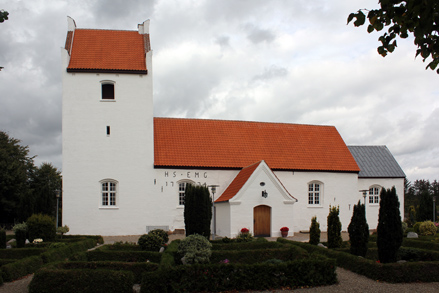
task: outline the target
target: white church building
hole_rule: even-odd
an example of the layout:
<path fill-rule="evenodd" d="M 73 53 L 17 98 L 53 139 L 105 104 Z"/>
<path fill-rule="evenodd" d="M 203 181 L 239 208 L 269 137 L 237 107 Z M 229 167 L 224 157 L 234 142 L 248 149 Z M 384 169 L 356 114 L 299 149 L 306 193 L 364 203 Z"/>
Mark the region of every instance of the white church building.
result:
<path fill-rule="evenodd" d="M 325 232 L 329 206 L 339 206 L 342 230 L 346 231 L 352 215 L 354 205 L 360 200 L 366 203 L 367 220 L 371 229 L 377 227 L 380 189 L 396 186 L 402 212 L 404 201 L 404 173 L 386 146 L 347 146 L 334 126 L 303 125 L 299 124 L 153 117 L 153 72 L 148 20 L 139 25 L 137 31 L 78 29 L 73 19 L 68 18 L 68 31 L 65 46 L 62 50 L 63 105 L 62 110 L 63 156 L 63 224 L 70 226 L 70 234 L 139 235 L 157 227 L 171 231 L 184 230 L 184 190 L 187 183 L 215 186 L 216 235 L 235 237 L 244 226 L 256 236 L 280 237 L 280 227 L 290 228 L 290 234 L 309 230 L 312 216 L 317 216 L 321 229 Z"/>

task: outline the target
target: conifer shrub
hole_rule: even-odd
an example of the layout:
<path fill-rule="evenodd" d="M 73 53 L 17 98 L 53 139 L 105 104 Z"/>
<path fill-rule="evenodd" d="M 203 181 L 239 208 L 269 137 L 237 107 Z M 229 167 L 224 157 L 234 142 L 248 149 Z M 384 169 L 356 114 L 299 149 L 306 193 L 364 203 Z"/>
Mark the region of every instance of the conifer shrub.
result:
<path fill-rule="evenodd" d="M 159 251 L 163 244 L 163 238 L 157 234 L 153 233 L 154 234 L 149 233 L 151 234 L 145 234 L 140 237 L 138 241 L 138 243 L 142 250 L 149 251 Z"/>
<path fill-rule="evenodd" d="M 208 188 L 203 186 L 198 185 L 186 184 L 185 194 L 184 215 L 185 226 L 186 236 L 193 234 L 197 234 L 202 235 L 207 238 L 209 238 L 211 232 L 210 230 L 211 226 L 212 212 L 212 202 Z"/>
<path fill-rule="evenodd" d="M 409 208 L 409 217 L 408 222 L 410 223 L 408 223 L 411 228 L 416 222 L 416 210 L 414 206 L 412 204 Z"/>
<path fill-rule="evenodd" d="M 0 232 L 0 249 L 5 249 L 6 247 L 6 242 L 7 244 L 6 237 L 6 231 L 3 229 L 1 229 Z"/>
<path fill-rule="evenodd" d="M 182 240 L 179 244 L 177 254 L 182 257 L 182 262 L 185 264 L 193 264 L 198 263 L 196 264 L 208 263 L 212 252 L 211 251 L 212 245 L 204 236 L 196 234 L 192 234 Z"/>
<path fill-rule="evenodd" d="M 167 232 L 161 229 L 156 229 L 149 231 L 148 235 L 149 234 L 155 234 L 162 238 L 163 239 L 162 243 L 163 245 L 167 243 L 169 241 L 169 237 Z"/>
<path fill-rule="evenodd" d="M 328 248 L 340 248 L 342 245 L 343 240 L 342 242 L 341 232 L 342 226 L 339 217 L 339 207 L 331 207 L 330 205 L 330 210 L 327 219 L 327 225 L 328 229 L 327 233 L 328 241 Z"/>
<path fill-rule="evenodd" d="M 250 242 L 254 240 L 254 238 L 250 232 L 242 232 L 242 230 L 236 238 L 236 241 L 239 242 Z"/>
<path fill-rule="evenodd" d="M 19 223 L 21 224 L 16 224 L 13 228 L 14 234 L 15 232 L 16 246 L 18 248 L 23 248 L 25 245 L 27 233 L 27 224 L 25 223 Z"/>
<path fill-rule="evenodd" d="M 397 196 L 395 186 L 390 189 L 381 188 L 380 198 L 379 219 L 377 229 L 377 243 L 379 259 L 381 263 L 385 263 L 396 262 L 398 250 L 402 243 L 403 237 L 402 224 L 401 226 L 400 204 Z"/>
<path fill-rule="evenodd" d="M 314 216 L 311 221 L 310 230 L 310 236 L 309 243 L 315 245 L 317 245 L 320 241 L 320 233 L 321 235 L 320 225 L 317 221 L 317 217 L 315 216 Z"/>
<path fill-rule="evenodd" d="M 28 227 L 29 237 L 29 242 L 33 242 L 34 239 L 39 238 L 46 242 L 51 241 L 55 241 L 56 233 L 55 219 L 49 215 L 39 214 L 33 214 L 26 222 Z"/>
<path fill-rule="evenodd" d="M 437 229 L 437 228 L 433 222 L 431 221 L 425 221 L 423 222 L 422 222 L 419 228 L 420 234 L 424 236 L 432 236 L 436 235 Z"/>
<path fill-rule="evenodd" d="M 348 227 L 348 231 L 350 240 L 350 252 L 354 255 L 365 257 L 368 249 L 369 233 L 369 227 L 366 220 L 365 209 L 365 205 L 358 201 L 357 205 L 354 205 L 353 214 L 351 221 Z"/>

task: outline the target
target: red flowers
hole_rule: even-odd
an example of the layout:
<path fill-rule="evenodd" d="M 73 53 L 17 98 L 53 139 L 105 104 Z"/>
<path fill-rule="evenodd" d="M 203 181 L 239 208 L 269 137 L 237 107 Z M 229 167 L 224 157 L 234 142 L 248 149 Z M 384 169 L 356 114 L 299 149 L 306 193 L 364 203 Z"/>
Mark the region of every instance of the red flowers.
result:
<path fill-rule="evenodd" d="M 279 230 L 282 232 L 288 232 L 289 230 L 289 228 L 287 227 L 283 227 Z"/>
<path fill-rule="evenodd" d="M 249 233 L 249 229 L 245 228 L 242 228 L 241 231 L 241 233 L 246 234 L 244 233 Z"/>

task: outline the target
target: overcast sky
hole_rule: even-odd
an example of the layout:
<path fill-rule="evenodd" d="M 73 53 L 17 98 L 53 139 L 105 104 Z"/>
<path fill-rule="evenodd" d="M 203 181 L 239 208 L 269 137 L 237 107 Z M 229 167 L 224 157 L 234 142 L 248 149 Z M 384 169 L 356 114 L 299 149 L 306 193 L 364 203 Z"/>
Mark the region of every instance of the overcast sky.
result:
<path fill-rule="evenodd" d="M 378 0 L 296 0 L 292 1 L 226 0 L 205 0 L 146 1 L 124 0 L 98 1 L 0 0 L 0 8 L 10 12 L 9 19 L 0 25 L 0 66 L 5 67 L 0 73 L 0 129 L 29 146 L 31 155 L 37 155 L 34 163 L 50 162 L 62 171 L 61 146 L 61 69 L 61 49 L 64 45 L 67 29 L 67 15 L 75 20 L 78 28 L 93 28 L 137 30 L 137 24 L 150 19 L 150 35 L 153 52 L 154 112 L 155 117 L 178 117 L 298 123 L 336 126 L 347 145 L 387 145 L 410 180 L 423 179 L 439 179 L 439 75 L 430 70 L 426 71 L 423 60 L 414 58 L 416 49 L 411 38 L 398 41 L 398 48 L 385 58 L 377 54 L 379 33 L 368 34 L 365 27 L 355 28 L 352 24 L 346 25 L 348 14 L 362 8 L 376 8 Z"/>

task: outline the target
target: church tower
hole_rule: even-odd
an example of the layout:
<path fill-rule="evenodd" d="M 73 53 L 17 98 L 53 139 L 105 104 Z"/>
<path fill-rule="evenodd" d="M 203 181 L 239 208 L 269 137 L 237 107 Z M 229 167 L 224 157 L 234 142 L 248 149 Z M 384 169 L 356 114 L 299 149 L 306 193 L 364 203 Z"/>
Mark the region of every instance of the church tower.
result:
<path fill-rule="evenodd" d="M 71 234 L 87 234 L 116 235 L 117 231 L 124 231 L 125 235 L 136 234 L 144 230 L 148 202 L 149 182 L 153 176 L 153 113 L 152 54 L 149 35 L 149 20 L 138 25 L 138 31 L 79 29 L 72 18 L 68 18 L 68 31 L 65 46 L 62 50 L 62 66 L 63 98 L 62 115 L 63 149 L 63 223 L 69 226 Z"/>

